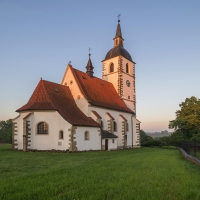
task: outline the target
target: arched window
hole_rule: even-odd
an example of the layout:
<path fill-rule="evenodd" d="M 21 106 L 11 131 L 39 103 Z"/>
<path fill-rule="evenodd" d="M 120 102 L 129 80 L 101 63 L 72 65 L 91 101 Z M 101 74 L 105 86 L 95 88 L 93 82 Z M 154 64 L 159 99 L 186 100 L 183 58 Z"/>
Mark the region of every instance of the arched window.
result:
<path fill-rule="evenodd" d="M 59 139 L 64 139 L 64 135 L 62 129 L 59 133 Z"/>
<path fill-rule="evenodd" d="M 114 120 L 114 132 L 118 131 L 117 130 L 117 124 Z"/>
<path fill-rule="evenodd" d="M 110 73 L 113 72 L 114 72 L 114 64 L 112 62 L 110 65 Z"/>
<path fill-rule="evenodd" d="M 129 66 L 127 62 L 126 67 L 126 73 L 129 73 Z"/>
<path fill-rule="evenodd" d="M 84 136 L 85 140 L 89 140 L 89 133 L 90 132 L 86 131 Z"/>
<path fill-rule="evenodd" d="M 47 123 L 43 122 L 40 122 L 37 126 L 37 134 L 48 134 L 48 127 Z"/>

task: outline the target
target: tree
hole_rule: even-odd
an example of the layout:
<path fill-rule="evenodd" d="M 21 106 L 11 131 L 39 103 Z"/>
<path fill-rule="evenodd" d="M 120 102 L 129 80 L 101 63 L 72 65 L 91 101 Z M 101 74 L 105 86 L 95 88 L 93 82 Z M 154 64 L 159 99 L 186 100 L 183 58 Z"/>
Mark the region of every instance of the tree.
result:
<path fill-rule="evenodd" d="M 12 119 L 10 119 L 6 121 L 0 121 L 0 141 L 9 142 L 7 143 L 12 143 Z"/>
<path fill-rule="evenodd" d="M 198 137 L 196 136 L 200 134 L 200 99 L 195 98 L 197 97 L 192 96 L 191 98 L 186 98 L 185 102 L 181 102 L 183 103 L 179 104 L 180 108 L 180 110 L 177 110 L 176 113 L 176 119 L 169 122 L 169 128 L 171 128 L 175 129 L 175 130 L 174 134 L 176 135 L 177 138 L 177 135 L 181 135 L 181 138 L 184 140 L 191 140 L 193 137 L 193 140 L 197 139 Z"/>
<path fill-rule="evenodd" d="M 142 130 L 140 130 L 140 137 L 141 145 L 143 146 L 148 142 L 152 140 L 153 140 L 153 138 L 147 135 L 146 132 L 145 132 Z"/>

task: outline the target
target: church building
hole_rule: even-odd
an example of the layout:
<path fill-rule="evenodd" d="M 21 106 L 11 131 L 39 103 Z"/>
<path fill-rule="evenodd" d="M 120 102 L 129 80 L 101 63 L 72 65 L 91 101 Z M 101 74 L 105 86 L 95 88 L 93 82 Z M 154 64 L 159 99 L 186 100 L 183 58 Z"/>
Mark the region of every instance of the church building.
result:
<path fill-rule="evenodd" d="M 90 55 L 86 68 L 86 73 L 76 69 L 69 63 L 60 84 L 41 79 L 35 89 L 27 104 L 16 110 L 19 114 L 13 121 L 13 150 L 64 150 L 74 151 L 97 150 L 107 150 L 127 148 L 140 148 L 140 121 L 136 119 L 136 104 L 135 81 L 135 63 L 129 53 L 124 47 L 122 34 L 120 24 L 120 20 L 118 20 L 116 34 L 114 40 L 114 47 L 108 51 L 102 63 L 102 79 L 94 76 L 92 63 Z"/>

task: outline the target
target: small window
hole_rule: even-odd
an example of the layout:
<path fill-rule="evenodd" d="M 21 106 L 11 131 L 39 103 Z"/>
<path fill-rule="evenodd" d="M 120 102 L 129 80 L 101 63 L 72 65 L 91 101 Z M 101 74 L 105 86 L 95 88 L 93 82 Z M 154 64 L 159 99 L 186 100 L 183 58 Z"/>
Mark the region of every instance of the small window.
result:
<path fill-rule="evenodd" d="M 112 139 L 112 143 L 115 143 L 115 141 L 116 140 Z"/>
<path fill-rule="evenodd" d="M 130 96 L 128 96 L 128 99 L 130 99 Z"/>
<path fill-rule="evenodd" d="M 129 88 L 130 86 L 130 81 L 128 80 L 126 80 L 126 84 Z"/>
<path fill-rule="evenodd" d="M 110 65 L 110 73 L 113 72 L 114 72 L 114 64 L 112 62 Z"/>
<path fill-rule="evenodd" d="M 89 140 L 89 132 L 87 130 L 85 133 L 85 140 Z"/>
<path fill-rule="evenodd" d="M 118 131 L 117 130 L 117 124 L 114 120 L 114 132 Z"/>
<path fill-rule="evenodd" d="M 127 62 L 126 67 L 126 73 L 129 73 L 129 66 Z"/>
<path fill-rule="evenodd" d="M 48 134 L 48 127 L 47 123 L 43 122 L 40 122 L 37 126 L 37 134 Z"/>
<path fill-rule="evenodd" d="M 126 126 L 126 131 L 129 131 L 129 126 L 127 121 Z"/>
<path fill-rule="evenodd" d="M 64 136 L 63 131 L 60 131 L 59 134 L 59 139 L 64 139 Z"/>

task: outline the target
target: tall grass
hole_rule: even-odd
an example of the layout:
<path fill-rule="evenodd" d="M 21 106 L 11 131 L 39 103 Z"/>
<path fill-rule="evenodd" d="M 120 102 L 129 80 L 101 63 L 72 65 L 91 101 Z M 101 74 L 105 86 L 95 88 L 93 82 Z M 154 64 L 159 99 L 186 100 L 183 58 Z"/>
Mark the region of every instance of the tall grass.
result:
<path fill-rule="evenodd" d="M 173 199 L 193 199 L 200 199 L 200 167 L 184 159 L 179 151 L 175 150 L 152 148 L 146 148 L 116 151 L 89 152 L 79 153 L 59 153 L 37 152 L 20 152 L 12 151 L 10 145 L 0 145 L 0 199 L 14 199 L 12 200 L 21 199 L 46 199 L 54 200 L 63 199 L 93 199 L 97 200 L 110 199 Z"/>

